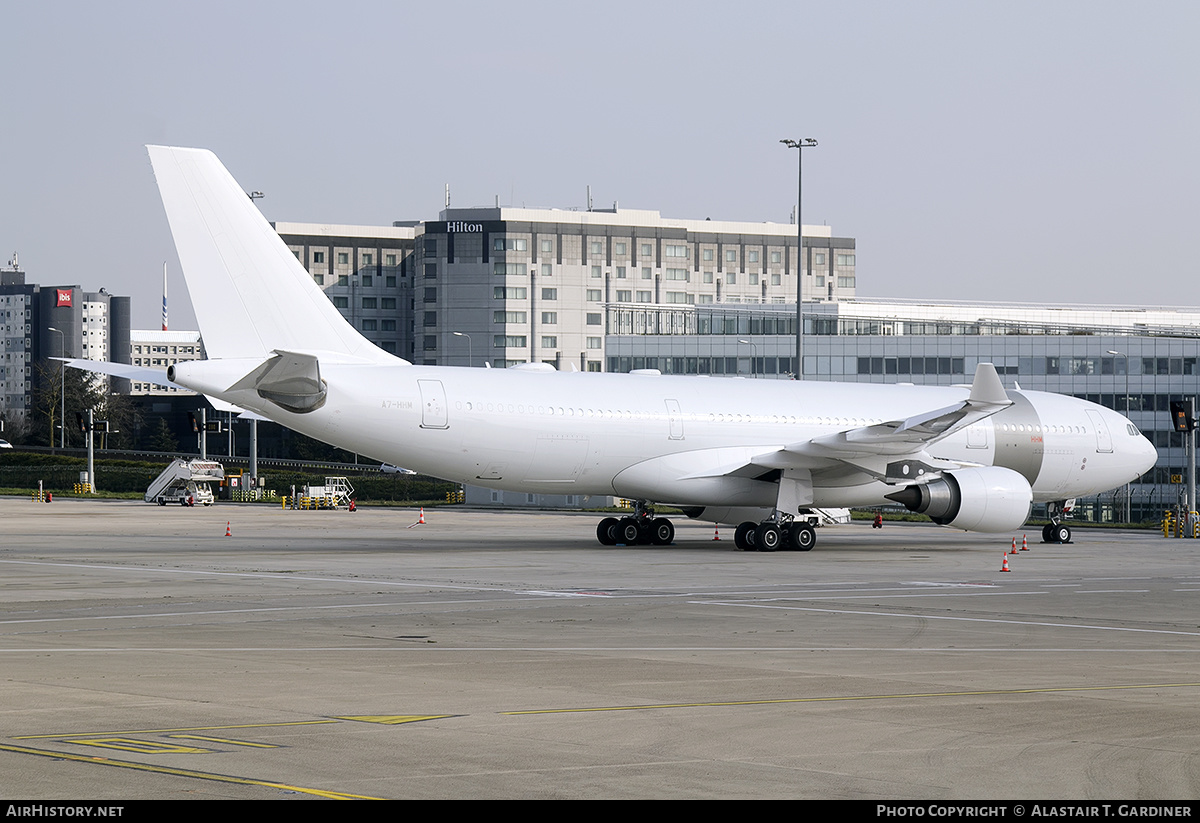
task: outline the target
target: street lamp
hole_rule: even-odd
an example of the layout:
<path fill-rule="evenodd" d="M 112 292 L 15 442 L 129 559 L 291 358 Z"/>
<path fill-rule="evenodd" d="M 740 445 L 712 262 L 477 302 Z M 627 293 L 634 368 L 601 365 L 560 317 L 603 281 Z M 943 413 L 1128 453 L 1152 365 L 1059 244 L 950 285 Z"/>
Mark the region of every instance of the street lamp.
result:
<path fill-rule="evenodd" d="M 60 362 L 60 398 L 61 402 L 60 437 L 60 450 L 65 449 L 65 362 Z M 58 333 L 60 336 L 60 357 L 65 359 L 65 333 L 53 327 L 47 327 L 49 331 Z M 51 433 L 51 447 L 53 438 Z"/>
<path fill-rule="evenodd" d="M 750 345 L 752 349 L 751 368 L 751 373 L 753 378 L 757 377 L 756 369 L 757 349 L 756 344 L 747 339 L 738 339 L 739 343 Z"/>
<path fill-rule="evenodd" d="M 799 380 L 803 380 L 803 305 L 802 301 L 803 291 L 804 256 L 802 234 L 801 206 L 802 202 L 802 161 L 803 149 L 818 146 L 817 141 L 811 137 L 798 140 L 784 139 L 779 141 L 789 148 L 797 150 L 798 162 L 798 191 L 796 212 L 797 234 L 797 298 L 796 321 L 796 365 L 795 374 Z"/>
<path fill-rule="evenodd" d="M 1107 350 L 1107 354 L 1115 356 L 1119 356 L 1125 358 L 1125 383 L 1124 411 L 1127 417 L 1129 413 L 1130 396 L 1129 393 L 1129 359 L 1127 354 L 1116 350 Z M 1129 523 L 1131 514 L 1130 512 L 1131 506 L 1131 485 L 1126 483 L 1125 490 L 1124 522 Z"/>
<path fill-rule="evenodd" d="M 469 334 L 457 331 L 452 332 L 453 336 L 466 337 L 468 341 L 468 350 L 469 354 L 468 359 L 468 367 L 473 367 L 473 349 L 471 337 Z"/>

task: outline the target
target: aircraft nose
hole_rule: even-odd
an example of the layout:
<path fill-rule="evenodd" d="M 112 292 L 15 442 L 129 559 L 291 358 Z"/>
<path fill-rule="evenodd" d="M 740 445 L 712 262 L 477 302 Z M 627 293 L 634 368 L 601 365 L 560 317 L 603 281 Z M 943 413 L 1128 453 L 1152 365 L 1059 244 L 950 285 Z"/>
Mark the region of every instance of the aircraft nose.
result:
<path fill-rule="evenodd" d="M 1138 473 L 1139 476 L 1150 470 L 1157 463 L 1158 455 L 1155 446 L 1144 436 L 1140 436 L 1136 449 L 1136 457 Z"/>

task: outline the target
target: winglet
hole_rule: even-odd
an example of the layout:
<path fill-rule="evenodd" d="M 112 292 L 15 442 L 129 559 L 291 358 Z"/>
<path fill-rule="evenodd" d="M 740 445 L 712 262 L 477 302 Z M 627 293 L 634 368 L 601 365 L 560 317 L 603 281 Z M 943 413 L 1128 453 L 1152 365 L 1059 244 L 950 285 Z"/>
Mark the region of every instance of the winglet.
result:
<path fill-rule="evenodd" d="M 1006 392 L 995 368 L 992 363 L 983 362 L 978 364 L 968 401 L 973 405 L 995 405 L 1006 406 L 1012 403 Z"/>

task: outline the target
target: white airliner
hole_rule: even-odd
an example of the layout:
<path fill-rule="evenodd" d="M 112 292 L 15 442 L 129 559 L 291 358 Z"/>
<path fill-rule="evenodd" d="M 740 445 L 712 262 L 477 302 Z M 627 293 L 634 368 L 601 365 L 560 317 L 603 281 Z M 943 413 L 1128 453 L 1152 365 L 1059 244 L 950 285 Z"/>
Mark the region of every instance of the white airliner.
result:
<path fill-rule="evenodd" d="M 895 500 L 943 525 L 981 532 L 1015 531 L 1026 521 L 1032 502 L 1060 502 L 1127 484 L 1154 465 L 1157 453 L 1131 422 L 1116 412 L 1078 399 L 1033 391 L 1005 390 L 992 364 L 981 363 L 969 388 L 565 372 L 538 363 L 501 370 L 413 365 L 374 346 L 343 318 L 217 158 L 206 150 L 150 146 L 150 156 L 209 359 L 175 364 L 167 374 L 171 381 L 351 451 L 434 476 L 478 486 L 541 493 L 615 495 L 636 501 L 634 515 L 601 520 L 596 531 L 601 544 L 672 543 L 672 522 L 652 514 L 652 503 L 680 506 L 689 517 L 738 525 L 734 540 L 740 549 L 813 548 L 812 508 L 882 505 Z M 1042 532 L 1045 540 L 1068 542 L 1071 530 L 1056 520 Z"/>

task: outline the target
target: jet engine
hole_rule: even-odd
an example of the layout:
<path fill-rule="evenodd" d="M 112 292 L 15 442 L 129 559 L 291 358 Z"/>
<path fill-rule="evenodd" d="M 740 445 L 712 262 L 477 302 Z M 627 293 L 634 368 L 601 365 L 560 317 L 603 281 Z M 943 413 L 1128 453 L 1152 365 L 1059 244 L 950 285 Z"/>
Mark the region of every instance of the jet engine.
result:
<path fill-rule="evenodd" d="M 885 497 L 902 504 L 911 511 L 927 514 L 935 523 L 969 531 L 990 532 L 1003 532 L 1018 529 L 1028 518 L 1032 501 L 1032 489 L 1025 477 L 1010 469 L 992 466 L 945 471 L 940 478 L 925 484 L 910 485 Z"/>

